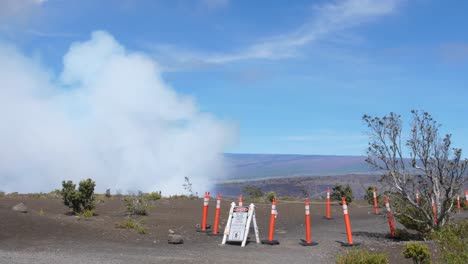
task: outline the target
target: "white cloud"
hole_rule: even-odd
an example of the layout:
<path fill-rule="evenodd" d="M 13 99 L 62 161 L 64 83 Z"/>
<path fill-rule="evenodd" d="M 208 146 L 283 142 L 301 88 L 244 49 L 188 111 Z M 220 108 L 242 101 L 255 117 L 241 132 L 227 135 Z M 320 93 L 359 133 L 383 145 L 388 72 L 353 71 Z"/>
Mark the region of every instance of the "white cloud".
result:
<path fill-rule="evenodd" d="M 45 67 L 23 55 L 13 47 L 0 44 L 0 135 L 0 177 L 1 189 L 8 192 L 15 191 L 25 192 L 48 191 L 59 187 L 61 181 L 71 179 L 75 181 L 89 177 L 96 180 L 98 190 L 112 189 L 153 191 L 160 190 L 165 194 L 182 193 L 183 176 L 189 176 L 197 192 L 205 191 L 213 183 L 209 180 L 223 174 L 222 152 L 235 136 L 230 125 L 219 121 L 209 114 L 200 112 L 193 99 L 179 94 L 162 81 L 158 65 L 145 55 L 128 51 L 106 32 L 93 32 L 90 40 L 72 45 L 64 58 L 64 68 L 59 78 L 55 78 Z"/>
<path fill-rule="evenodd" d="M 197 51 L 183 50 L 175 46 L 165 45 L 156 45 L 152 47 L 156 55 L 175 67 L 181 66 L 190 67 L 208 64 L 220 64 L 251 59 L 282 59 L 298 56 L 301 47 L 310 44 L 333 34 L 359 25 L 373 19 L 392 13 L 395 9 L 399 0 L 345 0 L 314 7 L 315 15 L 310 20 L 294 31 L 281 35 L 271 37 L 255 43 L 243 49 L 229 53 L 209 53 Z"/>

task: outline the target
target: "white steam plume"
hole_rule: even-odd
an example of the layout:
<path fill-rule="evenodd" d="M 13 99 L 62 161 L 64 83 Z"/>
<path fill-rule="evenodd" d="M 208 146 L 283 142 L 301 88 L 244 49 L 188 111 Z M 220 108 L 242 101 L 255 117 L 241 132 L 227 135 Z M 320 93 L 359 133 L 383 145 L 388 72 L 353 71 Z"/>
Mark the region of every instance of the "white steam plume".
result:
<path fill-rule="evenodd" d="M 210 179 L 221 176 L 223 172 L 222 152 L 235 136 L 231 127 L 208 114 L 200 112 L 191 98 L 181 96 L 163 82 L 157 64 L 145 55 L 127 51 L 109 33 L 98 31 L 93 33 L 89 41 L 73 44 L 64 58 L 64 70 L 58 78 L 34 60 L 23 55 L 12 46 L 0 45 L 0 190 L 8 192 L 27 192 L 48 191 L 60 187 L 61 181 L 70 179 L 76 181 L 90 177 L 96 180 L 98 192 L 108 188 L 125 192 L 129 190 L 156 191 L 160 190 L 165 194 L 183 193 L 184 176 L 188 176 L 193 184 L 194 190 L 200 192 L 208 189 L 212 183 Z"/>

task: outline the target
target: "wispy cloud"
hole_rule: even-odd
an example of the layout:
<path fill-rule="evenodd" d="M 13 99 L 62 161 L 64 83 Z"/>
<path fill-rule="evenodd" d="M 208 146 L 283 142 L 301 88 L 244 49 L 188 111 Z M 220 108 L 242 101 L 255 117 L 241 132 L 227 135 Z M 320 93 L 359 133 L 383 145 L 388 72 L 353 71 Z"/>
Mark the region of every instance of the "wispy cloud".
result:
<path fill-rule="evenodd" d="M 28 16 L 36 8 L 40 6 L 46 2 L 46 0 L 2 0 L 0 3 L 0 23 L 4 22 L 11 19 L 23 19 L 24 16 Z"/>
<path fill-rule="evenodd" d="M 328 132 L 322 132 L 324 131 L 308 135 L 296 135 L 279 137 L 278 139 L 281 141 L 298 142 L 324 142 L 335 141 L 360 142 L 365 140 L 369 137 L 365 134 L 349 133 L 338 133 L 330 131 Z"/>
<path fill-rule="evenodd" d="M 203 66 L 207 64 L 223 64 L 242 60 L 257 59 L 266 59 L 273 60 L 289 58 L 298 56 L 302 47 L 327 38 L 332 35 L 368 22 L 372 20 L 392 13 L 397 7 L 399 0 L 345 0 L 314 7 L 313 17 L 295 30 L 284 34 L 269 37 L 255 42 L 248 46 L 233 52 L 228 52 L 210 53 L 198 51 L 180 49 L 179 47 L 170 45 L 154 45 L 153 48 L 155 55 L 165 61 L 171 61 L 175 65 L 188 67 L 199 66 Z"/>
<path fill-rule="evenodd" d="M 465 43 L 461 42 L 459 43 L 445 43 L 440 46 L 440 53 L 442 57 L 443 60 L 450 63 L 456 63 L 468 61 L 468 43 Z"/>
<path fill-rule="evenodd" d="M 215 9 L 219 9 L 226 8 L 229 4 L 229 0 L 201 0 L 201 3 L 205 8 L 213 10 Z"/>

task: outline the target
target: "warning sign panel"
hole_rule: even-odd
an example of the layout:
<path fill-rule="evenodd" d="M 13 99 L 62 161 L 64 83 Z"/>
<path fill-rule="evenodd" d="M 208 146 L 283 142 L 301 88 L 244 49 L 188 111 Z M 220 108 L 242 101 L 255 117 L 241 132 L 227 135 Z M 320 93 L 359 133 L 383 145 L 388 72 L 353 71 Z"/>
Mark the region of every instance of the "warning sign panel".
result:
<path fill-rule="evenodd" d="M 228 238 L 229 241 L 239 241 L 239 242 L 243 241 L 246 229 L 248 216 L 248 212 L 249 208 L 247 207 L 235 207 L 234 210 L 231 222 L 230 231 Z"/>

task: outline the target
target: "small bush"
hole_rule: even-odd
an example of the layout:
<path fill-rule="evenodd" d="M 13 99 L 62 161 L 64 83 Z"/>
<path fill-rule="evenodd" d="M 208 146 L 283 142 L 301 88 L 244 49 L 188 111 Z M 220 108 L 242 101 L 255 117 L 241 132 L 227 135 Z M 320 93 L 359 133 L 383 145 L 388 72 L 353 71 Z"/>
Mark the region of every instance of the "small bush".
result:
<path fill-rule="evenodd" d="M 253 186 L 245 186 L 243 189 L 243 193 L 247 194 L 250 198 L 259 198 L 263 197 L 263 192 L 260 188 Z"/>
<path fill-rule="evenodd" d="M 129 218 L 126 220 L 116 224 L 116 227 L 119 228 L 130 230 L 134 230 L 138 232 L 140 234 L 145 234 L 148 232 L 148 228 L 141 226 L 140 224 L 144 222 L 144 219 L 141 219 L 137 221 L 130 218 Z"/>
<path fill-rule="evenodd" d="M 373 190 L 374 187 L 373 186 L 369 186 L 366 191 L 364 198 L 368 203 L 369 204 L 373 206 L 374 205 Z M 376 197 L 377 199 L 377 203 L 378 207 L 383 207 L 385 206 L 384 201 L 384 197 L 379 193 L 377 193 Z"/>
<path fill-rule="evenodd" d="M 146 194 L 145 198 L 146 197 L 149 200 L 155 201 L 161 199 L 161 192 L 153 192 Z"/>
<path fill-rule="evenodd" d="M 45 214 L 43 208 L 41 208 L 39 212 L 39 216 L 44 216 Z"/>
<path fill-rule="evenodd" d="M 461 264 L 468 263 L 468 220 L 466 219 L 457 224 L 452 224 L 446 226 L 441 230 L 432 234 L 433 239 L 437 242 L 440 248 L 442 257 L 445 263 L 456 264 L 460 263 Z"/>
<path fill-rule="evenodd" d="M 90 209 L 87 209 L 85 210 L 81 213 L 78 214 L 78 216 L 86 218 L 92 218 L 90 217 L 94 216 L 94 210 Z"/>
<path fill-rule="evenodd" d="M 123 199 L 123 200 L 125 204 L 126 211 L 128 215 L 147 215 L 147 211 L 149 207 L 148 204 L 147 200 L 144 196 L 140 195 L 138 196 L 128 196 Z"/>
<path fill-rule="evenodd" d="M 430 264 L 431 262 L 431 258 L 429 248 L 428 246 L 422 243 L 416 242 L 410 242 L 405 245 L 405 246 L 402 252 L 402 253 L 405 258 L 412 259 L 414 264 Z"/>
<path fill-rule="evenodd" d="M 76 185 L 72 181 L 62 182 L 62 187 L 61 194 L 65 205 L 71 208 L 75 214 L 80 213 L 84 210 L 90 210 L 94 209 L 94 202 L 95 198 L 94 193 L 95 183 L 90 179 L 80 181 L 79 185 L 78 190 L 75 189 Z"/>
<path fill-rule="evenodd" d="M 388 256 L 386 254 L 376 253 L 372 253 L 366 250 L 360 249 L 356 249 L 354 250 L 348 251 L 343 255 L 339 255 L 336 260 L 336 264 L 388 264 L 389 262 Z"/>
<path fill-rule="evenodd" d="M 105 196 L 107 198 L 111 198 L 111 190 L 110 189 L 106 189 Z"/>
<path fill-rule="evenodd" d="M 276 196 L 276 193 L 272 191 L 271 191 L 267 193 L 266 200 L 270 202 L 274 202 L 273 201 Z"/>
<path fill-rule="evenodd" d="M 149 230 L 145 227 L 139 226 L 138 225 L 136 229 L 139 234 L 146 234 L 148 231 Z"/>
<path fill-rule="evenodd" d="M 1 191 L 0 192 L 0 197 L 4 197 L 5 196 L 5 192 Z"/>
<path fill-rule="evenodd" d="M 335 184 L 335 185 L 332 189 L 331 199 L 339 202 L 340 206 L 342 203 L 342 197 L 345 197 L 347 205 L 348 204 L 350 204 L 353 200 L 354 199 L 353 192 L 349 184 L 347 184 L 343 189 L 343 186 L 339 184 Z"/>

